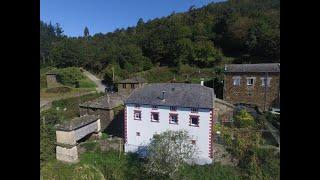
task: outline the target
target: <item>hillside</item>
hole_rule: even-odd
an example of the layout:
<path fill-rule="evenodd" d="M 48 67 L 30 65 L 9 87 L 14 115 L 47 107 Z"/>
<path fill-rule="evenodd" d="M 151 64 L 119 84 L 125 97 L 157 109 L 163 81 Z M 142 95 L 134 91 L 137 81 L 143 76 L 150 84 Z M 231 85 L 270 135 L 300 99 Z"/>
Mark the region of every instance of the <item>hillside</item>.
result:
<path fill-rule="evenodd" d="M 114 67 L 116 75 L 121 79 L 125 78 L 138 72 L 145 71 L 160 66 L 167 66 L 176 68 L 178 70 L 184 64 L 199 68 L 211 68 L 232 62 L 235 63 L 247 63 L 280 62 L 280 0 L 229 0 L 231 1 L 216 3 L 211 3 L 201 8 L 190 7 L 188 11 L 183 13 L 173 13 L 166 17 L 158 18 L 145 22 L 141 18 L 135 27 L 129 27 L 125 29 L 118 29 L 107 34 L 99 33 L 92 36 L 72 37 L 63 36 L 63 31 L 59 24 L 55 25 L 47 24 L 41 21 L 40 32 L 40 62 L 42 67 L 52 66 L 59 67 L 82 66 L 95 73 L 105 75 L 105 79 L 108 80 L 112 74 L 111 67 Z"/>

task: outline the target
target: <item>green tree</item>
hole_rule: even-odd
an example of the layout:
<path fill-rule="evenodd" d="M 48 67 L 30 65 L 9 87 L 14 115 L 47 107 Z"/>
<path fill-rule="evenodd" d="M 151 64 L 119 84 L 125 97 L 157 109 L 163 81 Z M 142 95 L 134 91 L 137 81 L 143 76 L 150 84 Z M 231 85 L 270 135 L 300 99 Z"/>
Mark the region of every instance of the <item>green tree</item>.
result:
<path fill-rule="evenodd" d="M 87 26 L 84 28 L 84 37 L 89 37 L 89 30 Z"/>
<path fill-rule="evenodd" d="M 147 155 L 148 153 L 147 159 L 146 170 L 149 174 L 154 175 L 158 175 L 160 176 L 173 178 L 177 174 L 180 167 L 187 161 L 193 160 L 197 155 L 197 150 L 196 146 L 191 144 L 190 142 L 192 138 L 186 131 L 171 131 L 169 130 L 154 136 L 150 144 L 147 149 Z"/>

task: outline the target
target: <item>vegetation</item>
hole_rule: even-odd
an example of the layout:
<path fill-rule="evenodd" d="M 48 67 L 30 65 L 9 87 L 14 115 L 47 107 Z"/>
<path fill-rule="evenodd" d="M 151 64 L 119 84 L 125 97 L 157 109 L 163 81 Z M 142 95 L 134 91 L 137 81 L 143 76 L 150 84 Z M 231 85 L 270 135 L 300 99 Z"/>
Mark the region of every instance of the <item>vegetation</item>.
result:
<path fill-rule="evenodd" d="M 82 66 L 96 73 L 106 75 L 106 79 L 112 75 L 111 69 L 114 68 L 116 77 L 125 78 L 134 73 L 148 70 L 154 67 L 166 65 L 170 67 L 179 67 L 185 65 L 201 68 L 220 66 L 231 61 L 237 63 L 280 62 L 280 0 L 232 0 L 225 2 L 211 3 L 201 8 L 190 7 L 188 11 L 184 13 L 173 13 L 166 17 L 158 18 L 145 22 L 141 18 L 135 27 L 122 28 L 106 34 L 99 33 L 91 36 L 86 26 L 83 37 L 68 37 L 63 35 L 63 31 L 59 24 L 53 25 L 40 21 L 40 61 L 41 67 L 45 67 L 52 66 L 61 68 L 74 66 L 78 67 Z"/>
<path fill-rule="evenodd" d="M 193 160 L 193 158 L 197 158 L 197 151 L 196 146 L 190 143 L 192 139 L 186 131 L 171 131 L 169 130 L 162 133 L 155 135 L 152 139 L 150 144 L 147 148 L 147 158 L 146 171 L 151 175 L 156 175 L 162 177 L 166 177 L 173 178 L 184 163 L 187 161 Z"/>
<path fill-rule="evenodd" d="M 74 117 L 79 116 L 79 112 L 78 103 L 91 100 L 97 98 L 103 94 L 89 94 L 84 96 L 67 99 L 55 101 L 52 104 L 52 108 L 49 109 L 40 113 L 40 163 L 41 167 L 53 159 L 55 159 L 55 135 L 56 137 L 55 130 L 55 125 L 64 121 L 69 120 Z M 68 109 L 65 112 L 64 109 Z"/>
<path fill-rule="evenodd" d="M 143 160 L 139 159 L 137 155 L 133 154 L 120 154 L 116 151 L 100 152 L 102 151 L 97 151 L 93 152 L 87 152 L 81 155 L 79 163 L 74 165 L 66 164 L 53 160 L 45 165 L 41 170 L 41 177 L 44 179 L 78 179 L 74 177 L 91 176 L 100 177 L 102 174 L 104 179 L 113 180 L 119 180 L 144 179 L 157 180 L 164 179 L 163 177 L 156 175 L 150 175 L 146 173 L 145 164 L 147 163 Z M 214 179 L 233 180 L 244 179 L 244 178 L 238 168 L 218 164 L 201 166 L 184 164 L 179 170 L 175 179 L 184 179 L 188 180 L 199 179 Z M 86 172 L 82 172 L 76 171 L 82 168 L 89 170 Z"/>
<path fill-rule="evenodd" d="M 255 123 L 253 116 L 248 113 L 245 109 L 243 109 L 239 111 L 234 117 L 235 125 L 238 127 L 244 127 L 253 126 Z"/>

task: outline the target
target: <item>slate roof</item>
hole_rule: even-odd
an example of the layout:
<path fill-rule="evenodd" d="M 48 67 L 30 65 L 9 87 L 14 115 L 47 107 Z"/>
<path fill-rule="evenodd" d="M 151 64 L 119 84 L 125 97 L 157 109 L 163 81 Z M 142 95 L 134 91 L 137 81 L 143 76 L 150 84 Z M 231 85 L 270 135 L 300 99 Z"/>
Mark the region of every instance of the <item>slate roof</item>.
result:
<path fill-rule="evenodd" d="M 125 100 L 125 104 L 140 104 L 172 106 L 186 107 L 207 108 L 213 108 L 214 92 L 213 88 L 206 87 L 199 84 L 174 83 L 173 83 L 154 83 L 152 84 L 148 84 L 134 90 L 129 97 Z M 165 91 L 165 100 L 162 100 L 162 92 Z"/>
<path fill-rule="evenodd" d="M 56 129 L 58 130 L 67 131 L 71 131 L 79 128 L 89 124 L 99 119 L 99 116 L 97 115 L 84 115 L 84 116 L 73 118 L 72 120 L 64 122 L 64 123 L 56 125 Z"/>
<path fill-rule="evenodd" d="M 280 63 L 266 63 L 262 64 L 229 64 L 225 66 L 225 72 L 280 72 Z"/>
<path fill-rule="evenodd" d="M 85 107 L 101 109 L 108 109 L 106 110 L 112 109 L 118 106 L 123 104 L 124 102 L 125 97 L 120 95 L 117 93 L 108 93 L 108 94 L 91 101 L 89 101 L 79 104 L 80 107 Z M 109 103 L 108 100 L 108 96 L 109 94 Z"/>
<path fill-rule="evenodd" d="M 119 82 L 120 83 L 144 83 L 147 81 L 143 78 L 139 77 L 133 77 L 135 78 L 126 79 Z"/>

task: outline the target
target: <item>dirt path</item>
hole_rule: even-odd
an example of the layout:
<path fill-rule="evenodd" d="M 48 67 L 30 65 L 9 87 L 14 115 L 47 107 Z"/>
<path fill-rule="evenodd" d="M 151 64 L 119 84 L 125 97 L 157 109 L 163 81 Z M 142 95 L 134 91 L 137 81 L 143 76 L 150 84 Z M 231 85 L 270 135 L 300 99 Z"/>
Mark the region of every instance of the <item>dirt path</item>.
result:
<path fill-rule="evenodd" d="M 98 78 L 94 75 L 86 70 L 82 68 L 81 68 L 83 72 L 84 76 L 85 75 L 97 85 L 96 91 L 97 90 L 99 92 L 105 92 L 105 89 L 106 87 L 103 83 L 102 85 L 101 79 Z"/>

